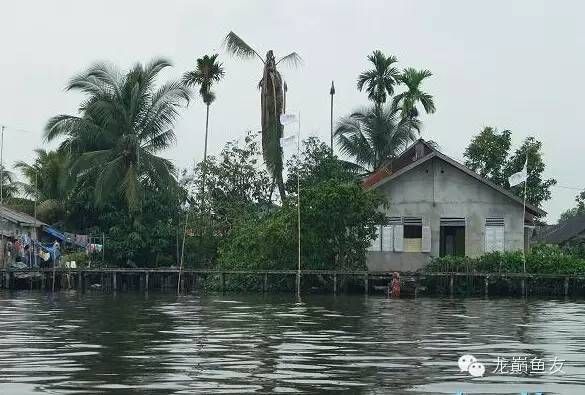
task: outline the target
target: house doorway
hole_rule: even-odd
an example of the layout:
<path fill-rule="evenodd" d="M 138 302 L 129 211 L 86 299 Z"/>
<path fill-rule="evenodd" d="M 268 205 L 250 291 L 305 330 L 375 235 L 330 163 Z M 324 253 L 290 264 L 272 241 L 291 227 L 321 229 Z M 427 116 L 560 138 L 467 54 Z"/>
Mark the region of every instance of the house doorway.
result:
<path fill-rule="evenodd" d="M 465 218 L 441 218 L 440 231 L 440 249 L 439 254 L 441 257 L 446 256 L 465 256 Z"/>

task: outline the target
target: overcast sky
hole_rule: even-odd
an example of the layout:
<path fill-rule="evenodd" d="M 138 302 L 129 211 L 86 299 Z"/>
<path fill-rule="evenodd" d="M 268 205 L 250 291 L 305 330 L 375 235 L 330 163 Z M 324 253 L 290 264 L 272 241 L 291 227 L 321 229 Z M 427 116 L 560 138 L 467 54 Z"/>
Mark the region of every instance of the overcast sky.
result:
<path fill-rule="evenodd" d="M 226 77 L 217 87 L 217 101 L 211 108 L 209 152 L 217 153 L 226 141 L 242 136 L 246 130 L 259 130 L 259 96 L 256 88 L 261 68 L 258 61 L 242 61 L 228 57 L 220 46 L 227 32 L 233 30 L 262 54 L 272 48 L 278 57 L 295 50 L 304 58 L 303 68 L 282 70 L 289 86 L 288 109 L 301 113 L 303 134 L 317 135 L 329 141 L 329 89 L 331 80 L 336 80 L 335 115 L 340 116 L 367 103 L 366 96 L 355 89 L 356 76 L 368 66 L 366 56 L 375 49 L 397 56 L 402 67 L 428 68 L 435 74 L 424 88 L 435 97 L 437 113 L 424 117 L 423 138 L 437 140 L 443 152 L 460 161 L 470 138 L 486 125 L 512 130 L 515 147 L 528 135 L 543 141 L 547 177 L 556 178 L 560 187 L 554 187 L 552 199 L 544 204 L 548 221 L 556 221 L 561 211 L 574 205 L 575 188 L 585 188 L 584 101 L 582 91 L 585 84 L 585 3 L 564 1 L 327 1 L 149 1 L 66 1 L 62 0 L 36 1 L 18 0 L 0 4 L 0 123 L 8 126 L 5 136 L 5 161 L 32 160 L 34 147 L 46 147 L 41 133 L 48 118 L 59 113 L 74 113 L 81 97 L 63 90 L 67 80 L 96 61 L 110 61 L 125 69 L 137 61 L 145 62 L 156 56 L 170 57 L 175 67 L 163 76 L 174 79 L 195 64 L 195 59 L 207 53 L 219 52 L 226 69 Z M 164 153 L 182 168 L 202 158 L 205 112 L 199 99 L 183 112 L 176 128 L 178 145 Z"/>

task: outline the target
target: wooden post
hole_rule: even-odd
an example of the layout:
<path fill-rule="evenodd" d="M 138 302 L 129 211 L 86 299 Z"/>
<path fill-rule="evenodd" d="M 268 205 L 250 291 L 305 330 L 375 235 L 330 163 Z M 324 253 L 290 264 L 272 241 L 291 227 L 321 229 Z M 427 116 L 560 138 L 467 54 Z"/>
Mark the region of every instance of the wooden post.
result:
<path fill-rule="evenodd" d="M 451 273 L 449 281 L 450 296 L 453 297 L 454 295 L 454 277 Z"/>
<path fill-rule="evenodd" d="M 488 297 L 489 285 L 489 277 L 487 274 L 484 279 L 484 294 L 486 298 Z"/>
<path fill-rule="evenodd" d="M 112 280 L 113 291 L 116 291 L 117 289 L 117 273 L 115 272 L 113 272 L 113 282 Z"/>
<path fill-rule="evenodd" d="M 268 290 L 268 273 L 264 273 L 263 290 L 263 291 L 265 294 Z"/>
<path fill-rule="evenodd" d="M 567 277 L 565 277 L 564 282 L 564 296 L 567 297 L 568 297 L 569 289 L 569 278 Z"/>
<path fill-rule="evenodd" d="M 147 271 L 145 275 L 145 292 L 148 293 L 149 287 L 149 272 Z"/>
<path fill-rule="evenodd" d="M 225 291 L 225 275 L 222 271 L 222 273 L 220 273 L 221 291 L 223 294 Z"/>
<path fill-rule="evenodd" d="M 337 293 L 337 274 L 335 271 L 333 278 L 333 292 L 335 296 Z"/>
<path fill-rule="evenodd" d="M 82 275 L 82 271 L 79 270 L 78 273 L 78 287 L 81 292 L 83 290 Z"/>
<path fill-rule="evenodd" d="M 365 295 L 368 295 L 369 289 L 369 279 L 367 271 L 366 274 L 364 276 L 364 291 Z"/>
<path fill-rule="evenodd" d="M 526 287 L 525 280 L 526 279 L 522 278 L 521 283 L 521 289 L 522 297 L 525 297 L 526 295 Z"/>

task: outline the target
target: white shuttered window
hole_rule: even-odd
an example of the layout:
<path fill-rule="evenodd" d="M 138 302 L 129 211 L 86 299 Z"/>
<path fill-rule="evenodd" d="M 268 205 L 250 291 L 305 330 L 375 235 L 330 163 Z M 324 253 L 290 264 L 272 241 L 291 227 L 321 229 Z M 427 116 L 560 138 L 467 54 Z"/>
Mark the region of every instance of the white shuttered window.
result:
<path fill-rule="evenodd" d="M 485 229 L 485 252 L 502 252 L 505 250 L 504 225 L 504 218 L 486 218 Z"/>
<path fill-rule="evenodd" d="M 431 251 L 431 230 L 430 226 L 423 226 L 422 229 L 422 235 L 421 252 L 430 253 Z"/>
<path fill-rule="evenodd" d="M 383 226 L 382 231 L 382 251 L 389 252 L 393 251 L 394 244 L 393 240 L 394 236 L 393 226 L 391 225 L 387 225 L 389 226 Z"/>
<path fill-rule="evenodd" d="M 394 228 L 394 236 L 393 240 L 394 244 L 394 251 L 398 252 L 402 252 L 404 249 L 404 226 L 402 225 L 395 225 Z"/>

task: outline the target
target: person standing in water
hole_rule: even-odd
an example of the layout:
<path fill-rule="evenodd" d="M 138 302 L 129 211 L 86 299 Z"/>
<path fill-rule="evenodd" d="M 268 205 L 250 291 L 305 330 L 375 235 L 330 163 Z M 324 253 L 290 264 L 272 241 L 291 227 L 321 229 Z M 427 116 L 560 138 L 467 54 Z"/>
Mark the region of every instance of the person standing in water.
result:
<path fill-rule="evenodd" d="M 392 276 L 392 280 L 390 284 L 389 291 L 389 296 L 393 298 L 399 298 L 400 296 L 400 276 L 398 272 L 394 272 Z"/>

